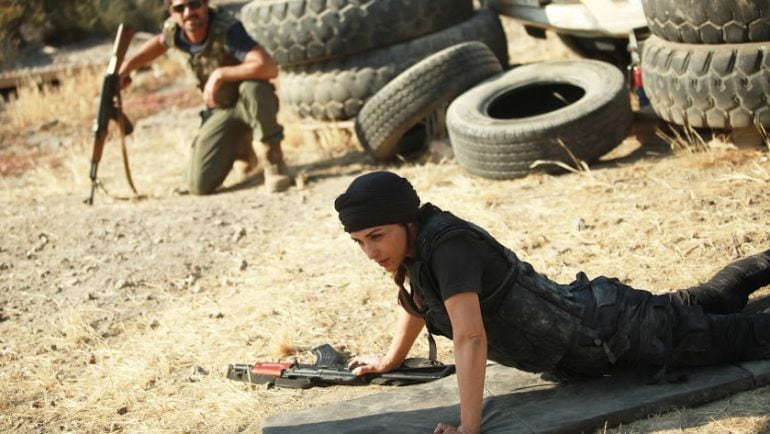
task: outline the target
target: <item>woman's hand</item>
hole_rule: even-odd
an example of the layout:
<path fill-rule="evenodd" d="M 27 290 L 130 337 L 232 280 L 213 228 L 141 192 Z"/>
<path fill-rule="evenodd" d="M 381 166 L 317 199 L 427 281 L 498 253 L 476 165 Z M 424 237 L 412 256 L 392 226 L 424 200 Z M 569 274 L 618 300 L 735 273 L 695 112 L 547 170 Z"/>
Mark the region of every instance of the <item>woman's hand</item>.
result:
<path fill-rule="evenodd" d="M 397 325 L 396 333 L 394 335 L 389 349 L 385 356 L 375 355 L 369 355 L 357 356 L 350 359 L 348 363 L 348 367 L 358 366 L 352 371 L 354 375 L 362 375 L 370 373 L 381 373 L 388 372 L 396 368 L 402 364 L 415 340 L 424 326 L 424 321 L 419 317 L 413 316 L 402 309 Z"/>
<path fill-rule="evenodd" d="M 438 423 L 436 428 L 434 430 L 433 434 L 475 434 L 480 433 L 480 430 L 469 430 L 465 429 L 461 426 L 459 427 L 455 427 L 449 424 L 443 423 Z"/>
<path fill-rule="evenodd" d="M 364 355 L 362 356 L 357 356 L 350 359 L 348 363 L 348 367 L 352 367 L 358 365 L 352 372 L 356 376 L 371 373 L 383 373 L 392 370 L 394 366 L 386 361 L 385 357 L 377 355 Z"/>

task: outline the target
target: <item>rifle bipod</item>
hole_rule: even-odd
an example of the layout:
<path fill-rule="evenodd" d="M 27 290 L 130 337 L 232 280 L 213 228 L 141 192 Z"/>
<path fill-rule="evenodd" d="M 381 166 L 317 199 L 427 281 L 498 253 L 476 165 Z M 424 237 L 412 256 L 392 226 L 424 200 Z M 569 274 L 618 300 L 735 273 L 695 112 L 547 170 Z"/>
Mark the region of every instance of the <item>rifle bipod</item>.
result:
<path fill-rule="evenodd" d="M 90 174 L 90 178 L 92 182 L 90 196 L 84 200 L 84 204 L 92 205 L 97 187 L 98 187 L 109 197 L 115 200 L 128 201 L 135 201 L 147 198 L 147 196 L 139 194 L 133 182 L 130 169 L 127 150 L 125 143 L 125 127 L 119 119 L 117 122 L 121 133 L 121 152 L 125 175 L 128 183 L 133 193 L 133 196 L 116 196 L 111 194 L 97 178 L 97 170 L 98 164 L 92 160 Z M 120 102 L 118 102 L 118 107 L 120 107 Z M 116 97 L 119 101 L 120 96 Z"/>
<path fill-rule="evenodd" d="M 90 196 L 83 201 L 84 203 L 89 205 L 93 205 L 93 200 L 97 187 L 107 196 L 114 200 L 125 201 L 133 201 L 131 202 L 142 200 L 148 198 L 147 195 L 135 193 L 133 196 L 119 196 L 111 194 L 104 186 L 100 181 L 96 180 L 91 182 L 92 183 Z"/>

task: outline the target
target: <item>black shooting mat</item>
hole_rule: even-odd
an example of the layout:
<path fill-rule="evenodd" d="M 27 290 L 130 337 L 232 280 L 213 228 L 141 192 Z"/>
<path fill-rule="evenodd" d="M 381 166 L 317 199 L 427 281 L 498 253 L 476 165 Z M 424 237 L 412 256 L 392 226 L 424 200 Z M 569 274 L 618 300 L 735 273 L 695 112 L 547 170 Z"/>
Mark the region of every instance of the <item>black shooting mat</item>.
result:
<path fill-rule="evenodd" d="M 650 414 L 684 406 L 693 406 L 720 399 L 738 392 L 770 384 L 770 360 L 678 371 L 688 375 L 684 382 L 649 385 L 640 374 L 628 374 L 560 385 L 541 379 L 540 376 L 493 364 L 487 367 L 483 420 L 483 433 L 527 433 L 592 431 L 606 426 L 611 427 L 646 417 Z M 459 422 L 459 403 L 455 375 L 429 383 L 392 388 L 384 392 L 348 401 L 265 418 L 262 427 L 264 434 L 303 433 L 371 433 L 377 432 L 422 434 L 431 432 L 438 421 Z"/>

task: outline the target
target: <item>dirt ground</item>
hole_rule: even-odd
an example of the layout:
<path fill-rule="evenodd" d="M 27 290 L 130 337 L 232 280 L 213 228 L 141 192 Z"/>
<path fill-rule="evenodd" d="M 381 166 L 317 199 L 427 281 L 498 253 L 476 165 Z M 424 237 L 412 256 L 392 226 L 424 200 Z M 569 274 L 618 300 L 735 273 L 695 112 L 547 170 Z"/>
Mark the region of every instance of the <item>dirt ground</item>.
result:
<path fill-rule="evenodd" d="M 32 131 L 44 160 L 0 180 L 0 432 L 258 432 L 265 416 L 377 393 L 381 386 L 339 387 L 306 390 L 264 389 L 225 379 L 228 363 L 292 359 L 289 353 L 310 362 L 309 348 L 326 342 L 356 354 L 386 351 L 396 316 L 395 287 L 377 265 L 369 262 L 341 229 L 331 203 L 355 176 L 368 170 L 389 169 L 409 178 L 424 199 L 481 225 L 541 271 L 560 281 L 571 281 L 577 272 L 618 277 L 631 285 L 658 293 L 703 281 L 728 261 L 766 249 L 770 242 L 770 163 L 767 146 L 738 146 L 728 137 L 709 140 L 709 150 L 676 152 L 654 132 L 667 126 L 641 115 L 627 141 L 587 172 L 558 175 L 536 174 L 512 181 L 491 181 L 469 175 L 450 158 L 441 158 L 437 150 L 422 162 L 388 165 L 374 163 L 358 148 L 347 124 L 323 125 L 299 122 L 282 112 L 287 129 L 286 155 L 299 184 L 283 194 L 267 194 L 257 177 L 242 181 L 236 167 L 221 193 L 203 198 L 178 193 L 197 116 L 196 107 L 169 107 L 137 121 L 129 146 L 134 179 L 145 200 L 119 201 L 98 192 L 93 207 L 82 204 L 90 189 L 88 175 L 89 141 L 69 139 L 63 126 Z M 770 430 L 770 388 L 761 388 L 696 408 L 658 414 L 605 432 L 765 432 Z M 126 195 L 117 139 L 109 141 L 99 175 L 112 194 Z M 512 61 L 531 61 L 538 53 L 512 47 Z M 439 340 L 439 359 L 452 362 L 451 342 Z M 420 337 L 412 356 L 427 355 L 426 339 Z M 0 146 L 0 154 L 15 155 L 8 146 Z"/>

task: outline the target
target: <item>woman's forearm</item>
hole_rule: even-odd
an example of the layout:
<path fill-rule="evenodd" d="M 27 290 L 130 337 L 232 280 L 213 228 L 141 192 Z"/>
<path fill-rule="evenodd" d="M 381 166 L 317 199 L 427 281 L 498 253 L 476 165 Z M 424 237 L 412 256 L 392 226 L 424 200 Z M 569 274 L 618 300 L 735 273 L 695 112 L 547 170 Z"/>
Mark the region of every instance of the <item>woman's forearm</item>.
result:
<path fill-rule="evenodd" d="M 456 370 L 460 399 L 461 424 L 462 432 L 467 433 L 479 433 L 481 429 L 482 406 L 487 352 L 487 338 L 486 331 L 482 318 L 479 298 L 477 293 L 470 291 L 456 294 L 444 301 L 452 323 Z"/>
<path fill-rule="evenodd" d="M 465 432 L 480 433 L 487 350 L 486 334 L 482 333 L 468 336 L 454 336 L 455 361 L 460 399 L 461 419 L 461 426 Z"/>
<path fill-rule="evenodd" d="M 395 368 L 401 364 L 408 354 L 417 337 L 421 331 L 425 324 L 423 319 L 412 315 L 403 310 L 398 320 L 396 331 L 388 351 L 385 357 L 391 368 Z"/>
<path fill-rule="evenodd" d="M 391 342 L 390 348 L 385 356 L 373 355 L 358 356 L 354 357 L 349 360 L 349 366 L 356 366 L 353 370 L 354 375 L 361 375 L 369 373 L 378 373 L 387 372 L 397 368 L 401 365 L 424 325 L 424 321 L 421 318 L 410 315 L 403 310 L 399 318 L 396 330 Z"/>

